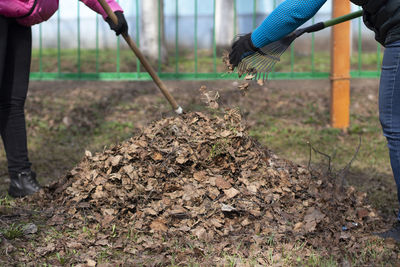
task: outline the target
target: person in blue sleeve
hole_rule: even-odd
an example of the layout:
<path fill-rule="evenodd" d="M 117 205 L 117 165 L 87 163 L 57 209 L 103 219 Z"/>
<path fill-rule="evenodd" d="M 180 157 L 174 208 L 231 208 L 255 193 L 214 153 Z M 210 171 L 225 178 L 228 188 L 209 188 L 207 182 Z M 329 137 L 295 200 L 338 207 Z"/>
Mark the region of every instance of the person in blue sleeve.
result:
<path fill-rule="evenodd" d="M 375 33 L 375 39 L 385 47 L 379 91 L 379 108 L 380 120 L 384 135 L 387 139 L 392 169 L 397 188 L 398 199 L 400 204 L 400 0 L 352 0 L 353 3 L 363 8 L 363 18 L 365 25 Z M 260 48 L 279 40 L 292 32 L 314 16 L 327 0 L 285 0 L 266 18 L 260 26 L 251 33 L 241 36 L 233 43 L 229 58 L 233 67 L 237 67 L 241 60 L 247 56 L 256 52 Z M 400 211 L 397 219 L 390 230 L 376 235 L 386 238 L 393 238 L 400 243 Z"/>

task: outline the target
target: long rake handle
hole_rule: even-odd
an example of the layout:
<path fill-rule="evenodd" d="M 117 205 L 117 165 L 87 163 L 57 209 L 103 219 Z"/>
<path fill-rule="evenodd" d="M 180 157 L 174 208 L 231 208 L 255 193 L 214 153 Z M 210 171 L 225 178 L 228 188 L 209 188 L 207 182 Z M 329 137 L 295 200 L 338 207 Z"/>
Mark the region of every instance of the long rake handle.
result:
<path fill-rule="evenodd" d="M 138 58 L 143 66 L 145 68 L 168 101 L 176 113 L 180 114 L 184 113 L 182 109 L 177 103 L 173 96 L 169 92 L 166 86 L 159 77 L 142 53 L 135 43 L 131 38 L 128 33 L 123 33 L 122 35 L 125 40 L 131 49 Z M 118 19 L 108 4 L 105 0 L 98 0 L 98 1 L 105 11 L 109 17 L 110 17 L 114 24 L 118 24 Z"/>
<path fill-rule="evenodd" d="M 325 27 L 330 27 L 340 23 L 348 21 L 361 16 L 363 15 L 363 10 L 361 10 L 342 16 L 329 20 L 325 22 L 324 23 Z"/>
<path fill-rule="evenodd" d="M 329 20 L 324 22 L 320 22 L 310 26 L 302 29 L 304 33 L 305 32 L 310 33 L 318 31 L 326 28 L 329 27 L 345 22 L 361 16 L 363 15 L 363 11 L 361 10 L 355 12 Z"/>

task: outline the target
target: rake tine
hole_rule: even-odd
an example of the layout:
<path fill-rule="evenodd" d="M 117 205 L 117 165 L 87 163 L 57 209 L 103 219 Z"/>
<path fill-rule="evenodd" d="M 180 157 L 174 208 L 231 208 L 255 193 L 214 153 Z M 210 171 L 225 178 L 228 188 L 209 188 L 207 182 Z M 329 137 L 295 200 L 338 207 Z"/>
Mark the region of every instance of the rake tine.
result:
<path fill-rule="evenodd" d="M 260 63 L 258 67 L 260 68 L 260 71 L 268 70 L 268 67 L 269 65 L 274 63 L 276 61 L 272 60 L 265 60 L 264 62 Z"/>
<path fill-rule="evenodd" d="M 256 66 L 254 67 L 257 69 L 261 72 L 262 72 L 264 71 L 266 67 L 269 63 L 268 61 L 263 61 L 265 62 L 261 62 Z"/>

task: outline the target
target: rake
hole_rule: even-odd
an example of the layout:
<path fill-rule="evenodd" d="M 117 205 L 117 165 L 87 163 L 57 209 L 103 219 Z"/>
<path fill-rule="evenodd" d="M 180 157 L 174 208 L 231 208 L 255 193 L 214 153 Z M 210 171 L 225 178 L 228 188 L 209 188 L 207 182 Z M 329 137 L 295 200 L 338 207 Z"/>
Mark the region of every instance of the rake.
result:
<path fill-rule="evenodd" d="M 305 33 L 312 33 L 353 19 L 362 16 L 363 12 L 362 10 L 355 12 L 339 17 L 323 22 L 316 23 L 308 27 L 298 29 L 285 37 L 279 40 L 269 44 L 261 48 L 255 53 L 244 58 L 239 64 L 237 70 L 240 76 L 244 74 L 252 75 L 254 79 L 260 80 L 258 79 L 266 80 L 275 65 L 280 59 L 282 55 L 292 43 L 296 39 Z"/>
<path fill-rule="evenodd" d="M 183 110 L 181 106 L 179 106 L 174 98 L 170 93 L 165 85 L 151 66 L 140 50 L 135 43 L 131 38 L 128 33 L 123 33 L 122 35 L 125 40 L 131 49 L 140 61 L 141 63 L 152 78 L 154 82 L 158 87 L 170 104 L 171 106 L 177 114 L 182 114 Z M 108 4 L 105 0 L 98 0 L 98 1 L 104 10 L 110 18 L 114 23 L 114 24 L 118 24 L 118 19 Z"/>

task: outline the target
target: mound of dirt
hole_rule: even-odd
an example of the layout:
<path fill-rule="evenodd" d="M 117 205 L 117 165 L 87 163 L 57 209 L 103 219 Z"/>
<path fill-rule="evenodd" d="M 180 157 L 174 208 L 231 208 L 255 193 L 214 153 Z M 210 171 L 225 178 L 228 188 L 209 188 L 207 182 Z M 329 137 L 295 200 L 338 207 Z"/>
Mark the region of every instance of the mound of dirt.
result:
<path fill-rule="evenodd" d="M 220 251 L 229 251 L 237 246 L 238 242 L 247 248 L 265 238 L 273 236 L 275 241 L 300 240 L 317 247 L 328 247 L 340 249 L 357 247 L 361 233 L 369 232 L 377 218 L 373 209 L 364 202 L 365 194 L 357 192 L 352 188 L 341 191 L 335 187 L 335 182 L 295 164 L 279 158 L 252 139 L 242 123 L 240 114 L 235 110 L 228 110 L 224 116 L 209 116 L 202 113 L 192 113 L 155 122 L 138 135 L 125 142 L 94 155 L 89 152 L 79 165 L 61 180 L 42 191 L 35 201 L 55 207 L 48 225 L 63 224 L 71 228 L 80 228 L 84 225 L 91 225 L 107 229 L 114 225 L 124 233 L 134 232 L 139 237 L 133 242 L 128 242 L 111 235 L 98 235 L 89 244 L 110 244 L 136 255 L 151 251 L 161 254 L 173 250 L 172 239 L 184 245 L 197 241 L 197 247 L 204 248 L 211 244 Z M 203 253 L 200 249 L 191 256 L 199 256 Z"/>

